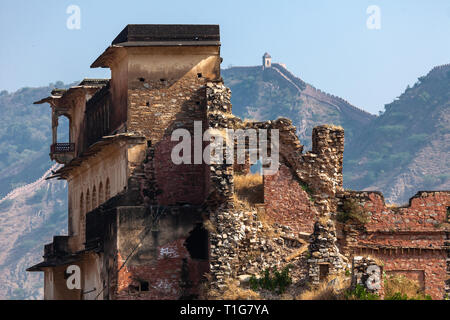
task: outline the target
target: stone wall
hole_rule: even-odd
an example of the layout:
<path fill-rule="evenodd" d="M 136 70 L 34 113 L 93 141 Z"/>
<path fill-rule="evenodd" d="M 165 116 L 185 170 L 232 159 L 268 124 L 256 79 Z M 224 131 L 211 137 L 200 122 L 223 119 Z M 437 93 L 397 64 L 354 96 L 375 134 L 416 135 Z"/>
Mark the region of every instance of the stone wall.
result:
<path fill-rule="evenodd" d="M 229 88 L 225 87 L 221 81 L 215 81 L 206 83 L 206 109 L 207 129 L 213 129 L 225 138 L 227 129 L 231 127 L 228 120 L 233 118 L 231 111 L 231 92 Z M 223 161 L 222 164 L 212 162 L 208 167 L 208 171 L 206 178 L 203 182 L 208 188 L 207 204 L 208 208 L 211 212 L 215 211 L 218 207 L 226 208 L 232 206 L 233 186 L 233 165 Z M 227 146 L 224 144 L 222 148 L 223 159 L 226 159 L 228 153 Z"/>
<path fill-rule="evenodd" d="M 307 184 L 312 190 L 312 195 L 321 215 L 327 215 L 336 211 L 337 207 L 336 195 L 340 194 L 343 190 L 343 178 L 342 174 L 344 145 L 344 131 L 341 127 L 327 126 L 321 126 L 313 128 L 312 138 L 313 144 L 312 151 L 305 154 L 297 161 L 296 170 L 299 178 Z"/>
<path fill-rule="evenodd" d="M 295 283 L 305 282 L 307 278 L 307 268 L 301 255 L 307 251 L 307 242 L 299 238 L 290 227 L 275 223 L 271 226 L 263 225 L 256 210 L 252 211 L 232 210 L 221 210 L 211 215 L 211 221 L 214 227 L 210 232 L 211 251 L 210 258 L 210 270 L 209 297 L 215 299 L 222 299 L 223 292 L 228 290 L 226 281 L 238 279 L 240 283 L 245 285 L 252 275 L 258 277 L 267 269 L 271 270 L 275 267 L 279 270 L 289 265 L 293 266 L 290 273 Z M 270 296 L 271 300 L 277 296 Z"/>
<path fill-rule="evenodd" d="M 153 160 L 154 179 L 160 191 L 157 197 L 158 203 L 165 205 L 173 205 L 179 203 L 201 204 L 205 199 L 207 192 L 205 184 L 207 170 L 204 164 L 194 164 L 193 151 L 191 152 L 192 158 L 191 163 L 178 165 L 174 164 L 171 158 L 172 150 L 180 141 L 171 141 L 172 132 L 178 128 L 188 130 L 194 138 L 194 121 L 201 121 L 204 130 L 206 125 L 205 110 L 206 104 L 205 87 L 206 79 L 188 74 L 177 80 L 166 79 L 141 81 L 137 79 L 130 81 L 130 87 L 128 95 L 129 104 L 128 131 L 143 135 L 151 142 L 154 155 Z M 191 141 L 194 149 L 194 141 Z"/>

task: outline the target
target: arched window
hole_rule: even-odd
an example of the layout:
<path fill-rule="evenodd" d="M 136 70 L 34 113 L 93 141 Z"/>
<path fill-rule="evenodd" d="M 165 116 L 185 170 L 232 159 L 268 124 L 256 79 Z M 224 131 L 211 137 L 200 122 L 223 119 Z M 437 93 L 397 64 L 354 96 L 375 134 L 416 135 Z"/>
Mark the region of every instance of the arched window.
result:
<path fill-rule="evenodd" d="M 56 148 L 57 146 L 58 142 L 70 142 L 70 120 L 67 115 L 62 114 L 59 112 L 54 110 L 52 114 L 52 144 L 55 148 L 53 151 L 61 151 Z"/>
<path fill-rule="evenodd" d="M 97 197 L 96 188 L 94 185 L 92 195 L 92 209 L 95 209 L 97 206 Z"/>
<path fill-rule="evenodd" d="M 70 121 L 68 117 L 64 115 L 63 115 L 58 118 L 57 134 L 57 142 L 69 142 L 70 140 Z"/>
<path fill-rule="evenodd" d="M 99 205 L 103 203 L 105 200 L 103 190 L 103 186 L 102 182 L 100 182 L 99 187 L 99 192 L 98 190 L 99 196 L 98 194 L 99 198 Z"/>
<path fill-rule="evenodd" d="M 89 187 L 86 194 L 86 212 L 90 212 L 91 211 L 91 207 L 90 194 Z"/>
<path fill-rule="evenodd" d="M 109 178 L 107 178 L 106 183 L 105 196 L 105 200 L 108 200 L 110 197 L 110 182 Z"/>

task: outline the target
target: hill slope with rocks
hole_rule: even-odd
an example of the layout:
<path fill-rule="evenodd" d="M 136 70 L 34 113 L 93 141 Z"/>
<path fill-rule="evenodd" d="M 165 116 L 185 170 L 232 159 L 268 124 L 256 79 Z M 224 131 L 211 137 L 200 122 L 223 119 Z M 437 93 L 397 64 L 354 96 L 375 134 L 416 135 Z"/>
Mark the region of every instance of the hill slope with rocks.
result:
<path fill-rule="evenodd" d="M 408 87 L 395 101 L 385 106 L 385 112 L 364 128 L 356 138 L 351 140 L 345 153 L 344 166 L 344 180 L 347 187 L 357 190 L 381 190 L 384 194 L 387 201 L 399 203 L 404 203 L 419 190 L 450 190 L 450 64 L 434 68 L 426 76 L 420 77 L 412 88 Z"/>
<path fill-rule="evenodd" d="M 24 270 L 30 266 L 41 261 L 43 253 L 43 244 L 51 242 L 54 234 L 66 234 L 67 222 L 67 190 L 65 182 L 52 180 L 46 182 L 45 177 L 49 175 L 51 169 L 55 169 L 48 155 L 51 142 L 51 109 L 32 104 L 46 95 L 56 87 L 68 87 L 61 82 L 44 87 L 34 88 L 24 88 L 12 93 L 4 91 L 0 93 L 0 178 L 0 245 L 2 249 L 0 256 L 0 299 L 41 299 L 43 295 L 43 275 L 39 273 L 29 273 Z M 61 134 L 62 139 L 67 138 L 68 127 L 62 127 Z"/>
<path fill-rule="evenodd" d="M 2 249 L 0 256 L 0 299 L 43 299 L 43 274 L 26 272 L 27 268 L 41 261 L 43 253 L 43 244 L 51 242 L 54 234 L 67 234 L 67 206 L 66 195 L 67 191 L 66 184 L 60 181 L 46 181 L 45 178 L 51 174 L 51 170 L 57 169 L 53 165 L 44 175 L 33 183 L 15 189 L 0 201 L 0 245 Z"/>

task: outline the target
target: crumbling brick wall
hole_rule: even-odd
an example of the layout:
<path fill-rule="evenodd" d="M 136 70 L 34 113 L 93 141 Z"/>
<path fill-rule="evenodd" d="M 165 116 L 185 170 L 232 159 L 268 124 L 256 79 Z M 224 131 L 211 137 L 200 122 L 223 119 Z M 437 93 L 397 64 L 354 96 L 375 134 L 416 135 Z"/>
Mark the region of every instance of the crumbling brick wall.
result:
<path fill-rule="evenodd" d="M 296 175 L 292 173 L 292 169 L 282 163 L 278 171 L 275 175 L 264 176 L 264 201 L 267 215 L 271 220 L 290 227 L 297 232 L 305 232 L 312 233 L 315 221 L 318 215 L 316 208 L 310 194 L 308 194 L 306 187 L 303 187 Z"/>
<path fill-rule="evenodd" d="M 286 224 L 299 231 L 312 232 L 315 218 L 335 212 L 337 205 L 336 195 L 342 193 L 342 165 L 344 141 L 342 128 L 327 126 L 320 126 L 313 129 L 313 147 L 312 152 L 302 153 L 303 148 L 296 137 L 295 130 L 289 119 L 284 127 L 272 126 L 280 129 L 280 152 L 282 160 L 278 173 L 273 176 L 264 177 L 264 195 L 266 211 L 274 220 Z"/>
<path fill-rule="evenodd" d="M 409 205 L 401 207 L 392 206 L 388 207 L 385 203 L 382 194 L 378 192 L 365 192 L 347 191 L 341 199 L 355 199 L 370 216 L 370 220 L 366 225 L 367 231 L 380 230 L 390 231 L 388 230 L 401 231 L 411 230 L 418 231 L 432 231 L 443 230 L 442 224 L 446 222 L 447 208 L 450 204 L 450 192 L 441 191 L 419 192 L 410 199 Z"/>
<path fill-rule="evenodd" d="M 446 267 L 446 262 L 447 254 L 445 250 L 404 249 L 390 250 L 379 250 L 379 252 L 373 255 L 384 262 L 384 271 L 388 274 L 402 274 L 413 280 L 422 280 L 423 287 L 425 294 L 429 294 L 434 299 L 444 299 L 444 287 L 447 276 Z M 416 276 L 420 273 L 420 277 Z"/>
<path fill-rule="evenodd" d="M 132 299 L 142 300 L 151 299 L 166 299 L 195 298 L 200 295 L 201 284 L 204 280 L 204 274 L 209 271 L 209 265 L 207 249 L 208 243 L 205 230 L 204 236 L 193 244 L 188 244 L 194 231 L 198 229 L 202 222 L 201 208 L 193 206 L 172 207 L 151 206 L 150 210 L 142 206 L 119 206 L 115 203 L 90 213 L 88 217 L 91 227 L 88 231 L 88 250 L 100 250 L 103 254 L 102 268 L 101 272 L 105 287 L 96 292 L 106 299 L 117 299 L 121 300 Z M 202 257 L 193 252 L 200 246 L 204 247 Z"/>
<path fill-rule="evenodd" d="M 142 265 L 125 265 L 121 270 L 120 268 L 126 260 L 118 253 L 118 277 L 117 290 L 114 295 L 114 299 L 121 300 L 158 300 L 187 298 L 198 297 L 200 285 L 204 275 L 209 271 L 208 261 L 200 261 L 192 259 L 184 244 L 187 238 L 180 238 L 156 248 L 156 261 Z"/>
<path fill-rule="evenodd" d="M 450 203 L 450 192 L 419 192 L 412 198 L 407 206 L 401 207 L 388 207 L 384 202 L 383 196 L 378 192 L 362 192 L 346 191 L 341 199 L 341 203 L 347 199 L 353 199 L 363 210 L 368 216 L 368 221 L 362 226 L 352 225 L 352 221 L 345 225 L 341 225 L 342 234 L 345 239 L 342 249 L 347 255 L 358 254 L 366 252 L 384 262 L 384 270 L 388 273 L 402 273 L 409 277 L 415 278 L 417 273 L 423 274 L 423 288 L 426 294 L 430 294 L 435 299 L 442 299 L 445 292 L 445 280 L 447 276 L 447 265 L 446 260 L 448 256 L 446 221 L 447 208 Z"/>

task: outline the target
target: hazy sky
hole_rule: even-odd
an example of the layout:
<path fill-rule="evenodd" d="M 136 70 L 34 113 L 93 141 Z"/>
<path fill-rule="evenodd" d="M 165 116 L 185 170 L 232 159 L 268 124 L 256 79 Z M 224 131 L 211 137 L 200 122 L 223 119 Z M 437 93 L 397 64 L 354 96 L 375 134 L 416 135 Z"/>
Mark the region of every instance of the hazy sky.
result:
<path fill-rule="evenodd" d="M 194 0 L 175 1 L 131 0 L 123 1 L 47 0 L 33 1 L 25 0 L 0 0 L 0 26 L 1 38 L 0 61 L 1 65 L 0 90 L 12 91 L 25 86 L 39 86 L 58 81 L 70 82 L 87 77 L 109 77 L 109 72 L 103 69 L 89 69 L 90 65 L 106 48 L 126 24 L 146 23 L 151 24 L 220 24 L 221 32 L 223 66 L 260 65 L 262 54 L 266 51 L 272 55 L 274 61 L 286 64 L 289 70 L 307 82 L 327 92 L 337 95 L 370 112 L 375 113 L 402 93 L 408 84 L 412 84 L 436 65 L 450 63 L 450 0 L 421 1 L 405 0 L 306 1 L 302 0 L 253 1 L 245 0 L 234 1 Z M 67 29 L 67 8 L 71 5 L 77 5 L 81 10 L 80 29 Z M 371 4 L 380 8 L 380 29 L 368 29 L 366 22 L 370 15 L 365 12 Z"/>

